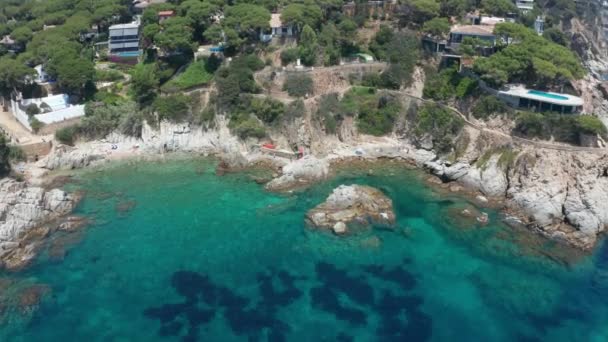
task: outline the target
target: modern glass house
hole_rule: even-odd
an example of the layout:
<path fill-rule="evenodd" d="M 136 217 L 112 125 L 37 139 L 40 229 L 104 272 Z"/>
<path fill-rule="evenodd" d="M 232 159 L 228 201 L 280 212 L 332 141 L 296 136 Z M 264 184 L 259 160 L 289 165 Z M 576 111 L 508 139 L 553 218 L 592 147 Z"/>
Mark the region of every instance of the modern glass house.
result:
<path fill-rule="evenodd" d="M 109 59 L 114 62 L 131 63 L 137 63 L 139 57 L 141 53 L 139 42 L 140 37 L 139 32 L 140 26 L 138 22 L 133 22 L 135 23 L 112 25 L 109 29 L 109 40 L 108 44 L 109 52 Z"/>
<path fill-rule="evenodd" d="M 498 91 L 498 97 L 512 106 L 517 108 L 531 110 L 531 111 L 554 112 L 564 114 L 574 114 L 582 111 L 583 99 L 573 95 L 535 90 L 530 90 L 520 86 L 512 86 L 507 89 Z"/>

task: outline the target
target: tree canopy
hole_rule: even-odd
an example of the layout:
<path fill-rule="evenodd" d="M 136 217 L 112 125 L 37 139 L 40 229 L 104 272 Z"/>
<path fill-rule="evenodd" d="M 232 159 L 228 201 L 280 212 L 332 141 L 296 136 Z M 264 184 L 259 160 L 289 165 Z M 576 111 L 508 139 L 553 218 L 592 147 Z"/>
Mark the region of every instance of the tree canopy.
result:
<path fill-rule="evenodd" d="M 584 75 L 584 71 L 577 56 L 571 51 L 564 47 L 537 35 L 534 31 L 519 24 L 509 23 L 503 23 L 496 26 L 495 33 L 505 44 L 498 52 L 487 58 L 480 58 L 475 61 L 474 69 L 485 80 L 494 85 L 499 85 L 509 82 L 520 82 L 537 86 L 543 86 L 563 83 L 568 80 L 579 79 Z"/>

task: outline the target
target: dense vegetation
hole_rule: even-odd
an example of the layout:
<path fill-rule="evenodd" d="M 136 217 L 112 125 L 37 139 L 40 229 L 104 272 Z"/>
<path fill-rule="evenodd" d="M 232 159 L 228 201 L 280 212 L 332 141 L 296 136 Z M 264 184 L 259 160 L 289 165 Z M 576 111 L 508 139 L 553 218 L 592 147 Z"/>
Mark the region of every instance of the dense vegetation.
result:
<path fill-rule="evenodd" d="M 471 111 L 473 116 L 478 119 L 485 119 L 497 114 L 508 113 L 512 111 L 506 104 L 495 96 L 487 95 L 482 97 L 476 102 Z"/>
<path fill-rule="evenodd" d="M 472 94 L 477 88 L 477 81 L 469 77 L 463 76 L 454 68 L 447 68 L 437 72 L 430 70 L 428 72 L 423 91 L 423 97 L 431 99 L 441 101 L 456 99 L 462 99 Z"/>
<path fill-rule="evenodd" d="M 374 88 L 364 87 L 353 87 L 350 91 L 345 94 L 341 102 L 341 112 L 345 115 L 356 116 L 357 127 L 361 133 L 379 136 L 392 132 L 399 113 L 402 107 L 398 99 L 387 93 L 379 92 Z"/>
<path fill-rule="evenodd" d="M 11 170 L 10 165 L 9 159 L 10 149 L 8 145 L 5 137 L 3 133 L 0 132 L 0 177 L 3 177 L 9 174 L 10 170 Z"/>
<path fill-rule="evenodd" d="M 562 115 L 551 113 L 538 113 L 524 112 L 517 115 L 516 122 L 515 133 L 528 138 L 537 138 L 546 140 L 553 139 L 563 142 L 580 144 L 582 135 L 598 135 L 605 139 L 608 137 L 608 132 L 605 126 L 597 117 L 588 115 L 575 116 L 569 115 Z"/>
<path fill-rule="evenodd" d="M 143 114 L 137 109 L 137 105 L 134 102 L 125 100 L 120 100 L 117 102 L 91 102 L 86 105 L 85 110 L 85 116 L 79 124 L 66 127 L 56 131 L 55 136 L 59 141 L 65 144 L 73 145 L 78 138 L 89 139 L 102 138 L 113 131 L 117 130 L 123 134 L 138 137 L 141 135 L 141 129 L 143 125 Z"/>
<path fill-rule="evenodd" d="M 162 91 L 173 92 L 186 90 L 198 86 L 207 85 L 212 81 L 214 72 L 216 71 L 219 66 L 220 61 L 215 57 L 201 60 L 191 64 L 180 74 L 162 86 Z"/>
<path fill-rule="evenodd" d="M 562 84 L 569 80 L 577 79 L 583 77 L 584 71 L 577 56 L 571 51 L 563 46 L 537 35 L 535 31 L 519 24 L 509 23 L 503 23 L 496 26 L 495 33 L 500 38 L 498 42 L 505 41 L 504 45 L 498 52 L 487 58 L 480 58 L 475 61 L 474 69 L 488 83 L 497 86 L 510 82 L 518 82 L 527 84 L 534 87 L 543 88 L 555 84 Z"/>
<path fill-rule="evenodd" d="M 410 118 L 414 124 L 414 133 L 420 140 L 428 137 L 432 138 L 433 148 L 442 153 L 449 152 L 454 146 L 454 142 L 464 125 L 464 121 L 450 110 L 441 106 L 433 104 L 426 104 L 410 115 L 414 116 Z"/>
<path fill-rule="evenodd" d="M 0 0 L 0 37 L 7 35 L 16 42 L 12 52 L 0 46 L 0 92 L 5 96 L 20 90 L 25 96 L 44 97 L 45 89 L 30 85 L 35 65 L 43 64 L 50 77 L 57 80 L 57 91 L 69 93 L 75 101 L 87 103 L 85 117 L 80 124 L 57 131 L 57 138 L 67 143 L 80 139 L 100 138 L 114 130 L 138 137 L 145 120 L 154 125 L 163 120 L 211 125 L 218 114 L 227 115 L 232 131 L 242 137 L 266 137 L 265 127 L 301 116 L 306 111 L 300 99 L 289 105 L 261 96 L 262 87 L 255 82 L 254 73 L 267 65 L 272 64 L 271 53 L 277 49 L 283 66 L 299 60 L 306 66 L 337 65 L 361 53 L 368 54 L 389 64 L 384 72 L 358 75 L 353 83 L 364 87 L 355 87 L 341 98 L 336 94 L 325 95 L 320 100 L 317 116 L 327 133 L 335 134 L 345 116 L 353 116 L 361 133 L 380 135 L 391 132 L 401 110 L 400 102 L 389 94 L 375 89 L 401 89 L 410 85 L 416 65 L 424 66 L 426 73 L 424 97 L 449 104 L 466 103 L 474 118 L 485 119 L 492 115 L 509 111 L 503 103 L 491 96 L 479 97 L 477 81 L 450 68 L 437 71 L 421 53 L 420 35 L 445 39 L 454 19 L 466 20 L 464 14 L 478 8 L 485 14 L 503 16 L 509 13 L 517 13 L 517 22 L 497 25 L 498 46 L 491 56 L 479 57 L 482 41 L 468 39 L 461 46 L 460 53 L 475 60 L 473 71 L 493 87 L 510 82 L 521 82 L 537 88 L 555 88 L 584 75 L 580 62 L 569 48 L 570 37 L 562 31 L 564 24 L 577 14 L 575 6 L 565 0 L 538 0 L 535 10 L 527 14 L 519 13 L 511 0 L 402 0 L 390 18 L 368 12 L 365 3 L 355 2 L 356 10 L 351 16 L 341 12 L 344 1 L 331 0 L 275 1 L 174 0 L 149 6 L 142 15 L 142 46 L 145 55 L 136 66 L 106 66 L 95 68 L 95 62 L 106 60 L 105 52 L 95 50 L 95 43 L 107 40 L 107 28 L 113 24 L 133 21 L 128 0 Z M 559 136 L 559 140 L 574 142 L 579 131 L 605 135 L 603 125 L 591 117 L 575 119 L 525 113 L 518 117 L 517 130 L 520 134 L 540 137 Z M 423 107 L 415 117 L 418 135 L 430 134 L 441 149 L 449 149 L 448 140 L 457 134 L 460 122 L 441 107 Z M 295 44 L 272 46 L 260 41 L 260 33 L 268 33 L 271 13 L 281 13 L 281 22 L 294 28 Z M 315 95 L 313 79 L 305 73 L 289 73 L 282 87 L 290 96 L 300 98 Z M 199 99 L 179 93 L 200 86 L 210 86 L 216 90 L 209 103 L 202 108 Z M 200 45 L 221 46 L 224 54 L 195 61 L 194 55 Z M 547 14 L 545 33 L 540 37 L 531 29 L 535 16 Z M 26 109 L 32 126 L 37 132 L 43 126 L 34 116 L 45 109 L 34 106 Z M 161 22 L 158 17 L 159 10 L 174 10 L 175 16 Z M 108 91 L 97 91 L 94 82 L 113 82 Z M 93 26 L 99 27 L 100 35 L 89 37 Z"/>
<path fill-rule="evenodd" d="M 301 73 L 294 74 L 289 74 L 286 78 L 283 88 L 290 96 L 299 97 L 305 97 L 313 95 L 314 86 L 312 78 L 308 75 Z"/>

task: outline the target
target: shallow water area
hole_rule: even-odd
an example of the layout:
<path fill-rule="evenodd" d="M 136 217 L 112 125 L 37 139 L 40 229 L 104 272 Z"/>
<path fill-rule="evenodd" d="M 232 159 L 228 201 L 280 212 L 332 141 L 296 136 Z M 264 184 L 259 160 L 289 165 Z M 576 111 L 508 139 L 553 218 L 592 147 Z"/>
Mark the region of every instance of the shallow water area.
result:
<path fill-rule="evenodd" d="M 65 249 L 44 251 L 33 266 L 18 274 L 1 274 L 0 279 L 13 279 L 0 296 L 1 310 L 0 341 L 144 340 L 149 341 L 302 341 L 325 340 L 354 341 L 536 340 L 565 341 L 608 341 L 608 247 L 599 247 L 594 255 L 565 261 L 554 255 L 563 248 L 527 232 L 516 232 L 500 223 L 500 213 L 488 209 L 476 208 L 489 214 L 490 224 L 482 227 L 457 216 L 461 209 L 473 205 L 462 198 L 438 193 L 423 182 L 425 174 L 395 165 L 382 165 L 371 172 L 361 169 L 343 169 L 332 179 L 304 190 L 286 194 L 268 193 L 247 172 L 215 176 L 215 162 L 210 159 L 125 163 L 77 175 L 78 183 L 69 186 L 87 191 L 77 213 L 88 217 L 93 221 L 77 238 L 67 239 Z M 393 200 L 397 221 L 395 229 L 371 229 L 344 237 L 305 227 L 305 212 L 323 201 L 339 184 L 366 184 L 379 188 Z M 14 282 L 27 289 L 39 284 L 25 296 L 16 290 Z"/>

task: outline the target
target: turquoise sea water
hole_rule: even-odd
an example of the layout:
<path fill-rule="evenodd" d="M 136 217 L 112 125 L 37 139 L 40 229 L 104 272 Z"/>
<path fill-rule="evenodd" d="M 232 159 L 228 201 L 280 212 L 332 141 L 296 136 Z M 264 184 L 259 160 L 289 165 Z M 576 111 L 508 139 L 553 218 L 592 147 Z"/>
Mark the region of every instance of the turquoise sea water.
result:
<path fill-rule="evenodd" d="M 17 274 L 0 274 L 1 341 L 472 341 L 607 341 L 608 333 L 608 249 L 600 247 L 594 255 L 566 262 L 555 256 L 559 246 L 498 224 L 499 214 L 489 211 L 492 224 L 483 228 L 453 216 L 469 205 L 462 199 L 437 194 L 424 184 L 420 173 L 398 167 L 377 168 L 371 176 L 354 169 L 302 192 L 283 195 L 266 192 L 245 173 L 215 176 L 213 160 L 198 160 L 124 165 L 81 175 L 79 183 L 71 186 L 88 191 L 77 212 L 92 218 L 94 222 L 79 234 L 55 234 L 50 245 L 33 266 Z M 398 222 L 395 229 L 371 229 L 344 238 L 307 228 L 303 222 L 306 211 L 324 200 L 335 186 L 342 184 L 368 184 L 379 188 L 393 199 Z M 14 304 L 15 298 L 28 298 L 18 293 L 35 284 L 46 291 L 39 304 Z"/>

